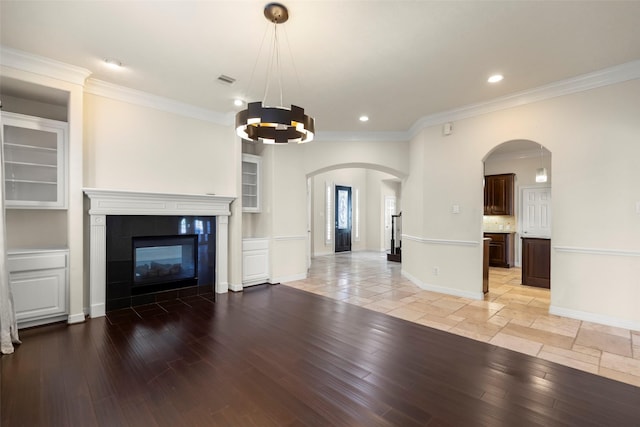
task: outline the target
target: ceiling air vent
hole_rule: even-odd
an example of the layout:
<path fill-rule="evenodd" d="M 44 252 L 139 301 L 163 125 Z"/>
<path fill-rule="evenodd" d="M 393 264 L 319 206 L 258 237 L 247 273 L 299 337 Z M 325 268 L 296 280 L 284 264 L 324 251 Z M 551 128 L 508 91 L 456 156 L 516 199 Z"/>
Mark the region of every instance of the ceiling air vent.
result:
<path fill-rule="evenodd" d="M 230 85 L 234 83 L 236 79 L 233 78 L 225 75 L 221 75 L 216 79 L 221 83 L 222 83 Z"/>

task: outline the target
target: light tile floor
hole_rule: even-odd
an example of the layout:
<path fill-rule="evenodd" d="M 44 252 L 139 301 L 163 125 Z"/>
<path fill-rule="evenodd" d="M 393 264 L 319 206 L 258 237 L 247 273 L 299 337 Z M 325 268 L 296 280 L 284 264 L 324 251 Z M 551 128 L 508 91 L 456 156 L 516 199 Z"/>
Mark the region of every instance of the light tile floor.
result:
<path fill-rule="evenodd" d="M 308 279 L 284 283 L 285 285 L 353 304 L 403 319 L 517 351 L 640 387 L 640 332 L 561 317 L 549 314 L 550 294 L 548 290 L 521 285 L 521 269 L 490 268 L 489 292 L 483 300 L 474 300 L 423 290 L 402 276 L 400 263 L 387 262 L 385 253 L 356 252 L 314 257 Z"/>

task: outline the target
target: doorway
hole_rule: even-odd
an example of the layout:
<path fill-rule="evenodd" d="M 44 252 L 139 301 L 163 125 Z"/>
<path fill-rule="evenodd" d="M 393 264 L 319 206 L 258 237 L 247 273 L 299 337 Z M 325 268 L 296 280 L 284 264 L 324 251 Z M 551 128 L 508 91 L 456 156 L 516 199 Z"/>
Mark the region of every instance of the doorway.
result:
<path fill-rule="evenodd" d="M 552 164 L 552 153 L 537 142 L 529 140 L 511 140 L 495 146 L 483 160 L 484 176 L 506 174 L 514 174 L 512 214 L 506 215 L 484 215 L 483 220 L 483 232 L 503 236 L 508 245 L 500 254 L 511 254 L 515 268 L 499 269 L 498 273 L 489 279 L 489 290 L 503 284 L 521 284 L 521 278 L 523 237 L 538 237 L 547 238 L 551 236 L 552 217 L 551 210 Z M 546 180 L 542 182 L 538 181 L 538 174 L 541 170 L 545 171 Z"/>
<path fill-rule="evenodd" d="M 336 185 L 335 190 L 335 252 L 342 252 L 351 251 L 352 212 L 351 193 L 351 187 L 342 186 Z"/>

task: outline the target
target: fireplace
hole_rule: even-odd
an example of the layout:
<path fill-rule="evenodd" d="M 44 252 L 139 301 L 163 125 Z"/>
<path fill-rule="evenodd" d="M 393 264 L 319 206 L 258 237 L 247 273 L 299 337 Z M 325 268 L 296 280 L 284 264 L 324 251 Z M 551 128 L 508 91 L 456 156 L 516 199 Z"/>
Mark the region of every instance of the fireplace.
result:
<path fill-rule="evenodd" d="M 154 288 L 169 283 L 183 283 L 196 284 L 198 259 L 197 254 L 197 235 L 180 236 L 173 236 L 133 237 L 133 268 L 132 293 L 138 293 L 136 290 Z"/>
<path fill-rule="evenodd" d="M 215 282 L 215 217 L 210 216 L 116 215 L 108 215 L 106 221 L 106 311 L 152 303 L 164 300 L 193 295 L 213 294 Z"/>
<path fill-rule="evenodd" d="M 89 218 L 86 223 L 90 249 L 87 254 L 90 266 L 89 279 L 88 311 L 91 318 L 104 316 L 108 306 L 110 310 L 120 306 L 145 303 L 171 294 L 180 296 L 192 292 L 206 292 L 225 293 L 230 289 L 237 291 L 243 290 L 241 285 L 229 285 L 228 278 L 229 220 L 231 203 L 235 197 L 201 194 L 176 194 L 85 188 Z M 159 284 L 137 283 L 134 276 L 134 238 L 160 239 L 164 236 L 190 236 L 197 235 L 197 268 L 197 272 L 192 279 L 181 278 L 168 280 Z M 122 218 L 134 219 L 137 231 L 129 233 L 132 225 L 125 225 L 121 231 L 112 231 L 113 221 L 120 222 Z M 173 289 L 155 290 L 151 286 L 177 286 Z M 197 280 L 195 285 L 188 284 L 188 280 Z M 157 246 L 175 246 L 162 244 Z"/>

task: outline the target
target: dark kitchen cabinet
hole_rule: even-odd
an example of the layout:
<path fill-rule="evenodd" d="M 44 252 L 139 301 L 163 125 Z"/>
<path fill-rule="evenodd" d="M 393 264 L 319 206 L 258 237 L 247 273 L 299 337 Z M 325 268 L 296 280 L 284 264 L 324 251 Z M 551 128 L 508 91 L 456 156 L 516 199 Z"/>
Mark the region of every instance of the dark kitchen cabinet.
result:
<path fill-rule="evenodd" d="M 514 210 L 513 206 L 514 202 L 514 192 L 515 174 L 511 174 L 489 175 L 485 176 L 484 193 L 484 215 L 513 215 Z"/>
<path fill-rule="evenodd" d="M 550 289 L 550 239 L 538 238 L 522 238 L 522 284 L 525 285 Z"/>
<path fill-rule="evenodd" d="M 496 267 L 511 268 L 514 264 L 514 233 L 484 233 L 484 238 L 490 238 L 489 247 L 489 266 Z"/>

